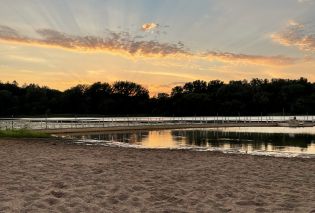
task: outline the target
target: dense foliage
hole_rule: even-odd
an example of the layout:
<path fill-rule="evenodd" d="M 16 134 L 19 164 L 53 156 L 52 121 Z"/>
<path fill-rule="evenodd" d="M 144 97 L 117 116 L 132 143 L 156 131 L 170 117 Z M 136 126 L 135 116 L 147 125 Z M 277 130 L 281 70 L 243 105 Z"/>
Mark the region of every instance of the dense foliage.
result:
<path fill-rule="evenodd" d="M 167 115 L 169 116 L 178 115 L 253 115 L 281 114 L 284 112 L 287 114 L 315 114 L 315 83 L 308 82 L 304 77 L 297 80 L 275 79 L 270 80 L 262 79 L 254 79 L 250 81 L 230 81 L 228 84 L 218 80 L 207 82 L 198 80 L 193 82 L 189 82 L 181 86 L 174 87 L 171 94 L 161 93 L 154 97 L 150 98 L 149 91 L 140 85 L 132 82 L 120 81 L 113 84 L 103 83 L 98 82 L 91 85 L 78 85 L 63 92 L 32 84 L 20 87 L 16 82 L 10 83 L 0 83 L 0 116 L 39 115 L 54 115 L 59 114 L 78 115 L 89 114 L 113 116 L 132 115 Z"/>

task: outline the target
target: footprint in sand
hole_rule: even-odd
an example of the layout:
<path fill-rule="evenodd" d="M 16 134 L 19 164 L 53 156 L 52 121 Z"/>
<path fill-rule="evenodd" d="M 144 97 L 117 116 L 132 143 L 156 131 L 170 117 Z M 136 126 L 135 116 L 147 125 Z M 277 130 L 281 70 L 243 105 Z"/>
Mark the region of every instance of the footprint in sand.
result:
<path fill-rule="evenodd" d="M 2 206 L 4 207 L 0 207 L 0 212 L 9 212 L 10 209 L 9 206 Z"/>
<path fill-rule="evenodd" d="M 45 199 L 45 202 L 49 204 L 50 206 L 55 205 L 59 202 L 58 199 L 54 198 L 50 198 L 52 197 Z"/>
<path fill-rule="evenodd" d="M 101 169 L 96 169 L 92 171 L 94 172 L 93 173 L 97 175 L 97 174 L 101 174 L 105 171 Z"/>
<path fill-rule="evenodd" d="M 61 198 L 65 196 L 65 193 L 61 191 L 51 191 L 51 193 L 50 194 L 54 196 L 56 198 Z"/>
<path fill-rule="evenodd" d="M 236 202 L 237 205 L 244 206 L 262 206 L 265 204 L 261 202 L 250 201 L 252 200 L 248 200 L 246 201 L 240 201 Z"/>
<path fill-rule="evenodd" d="M 107 200 L 109 204 L 114 205 L 119 203 L 119 200 L 115 197 L 117 196 L 112 196 L 107 199 Z"/>
<path fill-rule="evenodd" d="M 145 188 L 141 186 L 134 186 L 133 188 L 132 186 L 132 191 L 141 191 L 145 190 Z"/>
<path fill-rule="evenodd" d="M 123 194 L 119 194 L 117 197 L 119 201 L 124 201 L 128 200 L 129 196 L 126 194 L 121 193 Z"/>
<path fill-rule="evenodd" d="M 119 191 L 120 189 L 120 187 L 119 186 L 115 186 L 111 189 L 110 190 L 111 193 L 115 193 Z"/>
<path fill-rule="evenodd" d="M 263 208 L 257 208 L 254 210 L 258 213 L 263 212 L 267 212 L 269 211 Z"/>
<path fill-rule="evenodd" d="M 216 197 L 220 199 L 223 199 L 225 197 L 221 194 L 215 194 Z"/>
<path fill-rule="evenodd" d="M 65 183 L 61 182 L 56 182 L 54 185 L 55 188 L 63 189 L 67 187 L 67 185 Z"/>

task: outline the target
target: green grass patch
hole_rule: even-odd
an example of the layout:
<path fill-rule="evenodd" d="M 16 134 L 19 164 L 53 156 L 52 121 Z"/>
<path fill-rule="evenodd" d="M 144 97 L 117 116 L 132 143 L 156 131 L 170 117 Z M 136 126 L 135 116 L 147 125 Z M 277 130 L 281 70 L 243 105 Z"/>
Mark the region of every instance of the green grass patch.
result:
<path fill-rule="evenodd" d="M 17 130 L 0 130 L 0 138 L 47 138 L 51 137 L 50 134 L 39 132 L 38 132 L 31 130 L 24 129 L 21 129 Z"/>

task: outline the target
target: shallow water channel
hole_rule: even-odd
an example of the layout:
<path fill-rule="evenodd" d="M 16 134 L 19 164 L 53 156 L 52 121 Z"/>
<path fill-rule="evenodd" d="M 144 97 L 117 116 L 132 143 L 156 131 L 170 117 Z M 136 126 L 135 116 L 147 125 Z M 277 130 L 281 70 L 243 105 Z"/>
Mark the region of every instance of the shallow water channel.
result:
<path fill-rule="evenodd" d="M 64 135 L 64 137 L 75 139 L 75 143 L 87 145 L 117 146 L 124 147 L 159 149 L 189 149 L 199 151 L 221 151 L 225 153 L 236 153 L 258 155 L 265 155 L 283 157 L 300 157 L 315 158 L 315 127 L 301 128 L 277 127 L 232 127 L 234 128 L 198 129 L 170 130 L 146 131 L 108 132 L 100 133 L 88 133 L 73 135 Z"/>

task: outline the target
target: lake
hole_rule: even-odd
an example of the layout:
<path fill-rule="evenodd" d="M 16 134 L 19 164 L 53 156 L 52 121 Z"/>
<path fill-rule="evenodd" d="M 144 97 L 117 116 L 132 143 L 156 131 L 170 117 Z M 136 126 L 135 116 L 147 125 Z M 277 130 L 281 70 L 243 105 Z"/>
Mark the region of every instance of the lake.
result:
<path fill-rule="evenodd" d="M 96 133 L 66 136 L 76 140 L 78 144 L 92 145 L 115 146 L 140 148 L 161 149 L 189 149 L 199 151 L 221 151 L 225 153 L 236 153 L 258 155 L 264 155 L 284 157 L 315 157 L 315 127 L 301 128 L 275 127 L 232 127 L 234 128 L 198 129 L 172 130 L 146 131 L 112 132 L 110 133 Z"/>

